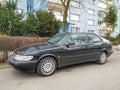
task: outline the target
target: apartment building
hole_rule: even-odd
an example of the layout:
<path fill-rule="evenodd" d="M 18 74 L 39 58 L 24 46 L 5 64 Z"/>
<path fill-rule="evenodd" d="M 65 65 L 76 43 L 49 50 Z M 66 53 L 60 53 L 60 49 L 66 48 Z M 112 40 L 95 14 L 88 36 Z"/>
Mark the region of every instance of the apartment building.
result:
<path fill-rule="evenodd" d="M 104 21 L 105 14 L 108 10 L 110 7 L 110 6 L 114 5 L 113 4 L 112 0 L 99 0 L 98 3 L 98 28 L 99 34 L 104 35 L 106 32 L 106 30 L 110 30 L 110 27 L 109 29 Z"/>
<path fill-rule="evenodd" d="M 118 4 L 119 0 L 115 0 L 114 2 L 111 0 L 71 0 L 70 5 L 68 12 L 67 23 L 67 32 L 90 32 L 103 35 L 106 33 L 106 29 L 110 29 L 108 28 L 107 28 L 103 18 L 105 17 L 105 13 L 110 6 L 114 4 Z M 23 12 L 26 18 L 27 12 L 32 12 L 40 9 L 45 10 L 47 10 L 53 12 L 56 18 L 60 20 L 62 23 L 63 19 L 63 16 L 62 18 L 63 12 L 63 7 L 60 1 L 61 0 L 18 0 L 18 10 L 19 12 Z M 112 35 L 114 35 L 118 34 L 118 32 L 114 32 L 116 33 Z M 61 31 L 62 29 L 62 25 L 60 29 Z M 120 28 L 120 27 L 117 27 L 117 29 Z M 120 20 L 118 21 L 119 23 L 120 21 Z"/>
<path fill-rule="evenodd" d="M 117 25 L 114 32 L 113 31 L 112 36 L 116 36 L 116 35 L 120 34 L 120 0 L 114 0 L 113 4 L 117 7 L 118 11 L 117 16 L 118 16 Z"/>

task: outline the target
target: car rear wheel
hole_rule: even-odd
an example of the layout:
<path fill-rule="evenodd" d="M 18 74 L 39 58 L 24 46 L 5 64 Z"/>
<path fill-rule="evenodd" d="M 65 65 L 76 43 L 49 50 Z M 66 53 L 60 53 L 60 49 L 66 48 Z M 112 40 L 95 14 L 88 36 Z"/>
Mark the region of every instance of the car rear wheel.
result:
<path fill-rule="evenodd" d="M 37 74 L 44 77 L 52 75 L 55 71 L 57 66 L 57 64 L 54 58 L 50 57 L 45 57 L 47 58 L 43 58 L 38 64 L 37 69 Z"/>
<path fill-rule="evenodd" d="M 107 61 L 107 53 L 106 52 L 102 52 L 98 60 L 97 61 L 98 64 L 105 64 Z"/>

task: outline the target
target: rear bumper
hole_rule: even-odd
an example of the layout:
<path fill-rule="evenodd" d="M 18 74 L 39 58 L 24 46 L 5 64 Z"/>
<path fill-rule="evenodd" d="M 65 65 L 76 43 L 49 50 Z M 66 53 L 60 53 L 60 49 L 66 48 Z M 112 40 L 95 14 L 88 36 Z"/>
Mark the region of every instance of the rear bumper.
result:
<path fill-rule="evenodd" d="M 37 60 L 35 61 L 27 61 L 25 62 L 21 61 L 17 61 L 12 58 L 12 56 L 9 56 L 8 60 L 9 64 L 15 68 L 23 71 L 34 72 L 35 72 L 35 69 L 37 64 Z"/>

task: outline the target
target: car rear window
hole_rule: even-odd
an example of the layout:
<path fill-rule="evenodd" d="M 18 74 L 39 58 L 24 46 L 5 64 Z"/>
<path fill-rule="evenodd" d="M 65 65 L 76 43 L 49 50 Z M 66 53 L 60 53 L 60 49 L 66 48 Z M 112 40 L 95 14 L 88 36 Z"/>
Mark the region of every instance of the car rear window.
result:
<path fill-rule="evenodd" d="M 89 42 L 98 42 L 102 40 L 96 35 L 92 34 L 88 34 L 88 38 Z"/>

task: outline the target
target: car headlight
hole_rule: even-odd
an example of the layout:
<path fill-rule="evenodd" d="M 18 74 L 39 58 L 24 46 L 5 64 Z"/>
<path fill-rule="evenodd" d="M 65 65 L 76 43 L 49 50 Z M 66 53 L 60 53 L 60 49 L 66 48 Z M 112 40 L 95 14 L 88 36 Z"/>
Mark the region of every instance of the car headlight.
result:
<path fill-rule="evenodd" d="M 19 55 L 15 55 L 14 58 L 15 60 L 20 61 L 29 61 L 33 59 L 33 56 L 25 56 Z"/>

